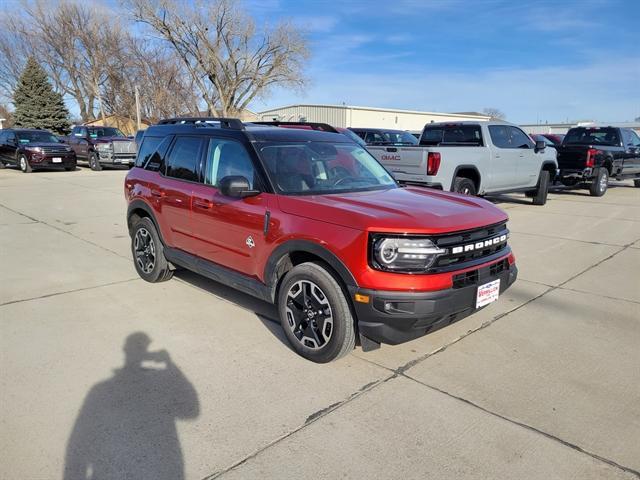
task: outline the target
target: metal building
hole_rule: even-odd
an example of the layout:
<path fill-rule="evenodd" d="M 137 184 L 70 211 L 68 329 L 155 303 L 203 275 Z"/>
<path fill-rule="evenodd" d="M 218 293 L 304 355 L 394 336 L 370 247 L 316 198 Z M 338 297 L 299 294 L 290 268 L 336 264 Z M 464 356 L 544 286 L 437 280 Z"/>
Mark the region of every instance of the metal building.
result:
<path fill-rule="evenodd" d="M 297 105 L 291 105 L 260 112 L 256 116 L 262 121 L 303 121 L 327 123 L 336 127 L 357 127 L 384 128 L 414 131 L 421 131 L 425 124 L 434 122 L 447 121 L 487 120 L 491 117 L 480 114 L 470 114 L 442 113 L 367 107 L 340 105 L 301 104 Z"/>

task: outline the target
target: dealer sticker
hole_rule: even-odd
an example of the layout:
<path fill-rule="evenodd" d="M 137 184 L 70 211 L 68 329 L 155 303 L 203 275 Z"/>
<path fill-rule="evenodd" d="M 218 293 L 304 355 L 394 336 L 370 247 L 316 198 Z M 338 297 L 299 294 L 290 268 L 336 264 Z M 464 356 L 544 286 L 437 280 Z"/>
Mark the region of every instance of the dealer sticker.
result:
<path fill-rule="evenodd" d="M 489 304 L 497 300 L 499 295 L 500 287 L 500 280 L 498 279 L 491 282 L 485 284 L 478 287 L 476 301 L 476 308 L 479 308 Z"/>

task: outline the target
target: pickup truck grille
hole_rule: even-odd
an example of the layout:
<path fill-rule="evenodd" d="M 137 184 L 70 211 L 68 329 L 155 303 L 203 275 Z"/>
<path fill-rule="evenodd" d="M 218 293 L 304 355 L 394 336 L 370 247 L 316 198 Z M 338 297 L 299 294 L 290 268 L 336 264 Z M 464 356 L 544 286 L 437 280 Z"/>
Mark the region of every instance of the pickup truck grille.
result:
<path fill-rule="evenodd" d="M 505 222 L 497 224 L 477 229 L 434 237 L 431 239 L 439 248 L 446 249 L 447 253 L 439 256 L 435 263 L 431 268 L 432 272 L 456 270 L 476 265 L 485 261 L 489 261 L 504 252 L 508 250 L 507 240 L 509 233 Z"/>
<path fill-rule="evenodd" d="M 135 156 L 136 151 L 136 147 L 134 141 L 113 141 L 113 152 L 116 154 L 134 154 Z"/>
<path fill-rule="evenodd" d="M 41 147 L 44 154 L 49 155 L 66 155 L 70 153 L 65 146 L 44 146 L 42 147 Z"/>

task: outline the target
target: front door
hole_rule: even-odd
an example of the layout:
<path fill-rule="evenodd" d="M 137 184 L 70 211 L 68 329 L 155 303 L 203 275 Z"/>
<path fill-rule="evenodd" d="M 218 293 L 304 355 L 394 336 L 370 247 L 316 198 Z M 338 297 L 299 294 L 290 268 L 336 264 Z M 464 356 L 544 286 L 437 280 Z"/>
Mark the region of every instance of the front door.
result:
<path fill-rule="evenodd" d="M 542 152 L 535 153 L 535 145 L 528 135 L 518 128 L 513 126 L 509 126 L 511 137 L 510 141 L 512 148 L 517 149 L 519 158 L 516 168 L 516 176 L 512 185 L 516 188 L 522 188 L 537 185 L 543 156 Z"/>
<path fill-rule="evenodd" d="M 490 172 L 483 182 L 484 191 L 486 192 L 506 190 L 512 188 L 517 175 L 517 166 L 520 160 L 520 151 L 512 147 L 511 142 L 511 133 L 508 125 L 492 125 L 488 127 L 492 145 L 490 149 L 491 153 L 491 157 Z"/>
<path fill-rule="evenodd" d="M 250 276 L 260 277 L 262 272 L 258 271 L 260 253 L 264 253 L 265 237 L 264 229 L 270 194 L 265 193 L 242 199 L 224 196 L 218 189 L 221 178 L 236 175 L 247 178 L 252 188 L 260 189 L 262 184 L 250 154 L 243 144 L 230 138 L 217 138 L 211 137 L 207 149 L 206 159 L 203 163 L 203 183 L 194 186 L 192 215 L 193 239 L 197 255 L 215 263 L 232 269 Z"/>

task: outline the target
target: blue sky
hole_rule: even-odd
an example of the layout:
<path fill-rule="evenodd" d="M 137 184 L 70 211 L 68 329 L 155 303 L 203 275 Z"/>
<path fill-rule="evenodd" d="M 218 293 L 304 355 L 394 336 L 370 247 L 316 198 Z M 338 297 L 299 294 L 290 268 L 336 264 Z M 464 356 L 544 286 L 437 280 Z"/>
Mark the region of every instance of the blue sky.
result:
<path fill-rule="evenodd" d="M 527 123 L 590 119 L 601 121 L 625 121 L 640 116 L 640 0 L 503 1 L 499 0 L 462 1 L 454 0 L 331 1 L 323 0 L 246 0 L 246 4 L 259 24 L 288 19 L 307 31 L 312 53 L 307 72 L 309 83 L 302 92 L 279 89 L 252 105 L 255 111 L 292 103 L 328 103 L 436 111 L 480 111 L 485 107 L 494 107 L 503 111 L 512 122 Z"/>

